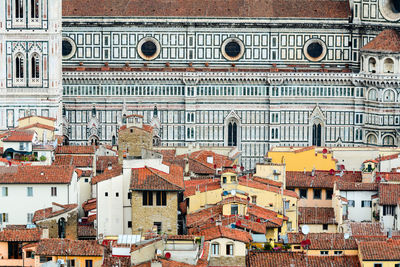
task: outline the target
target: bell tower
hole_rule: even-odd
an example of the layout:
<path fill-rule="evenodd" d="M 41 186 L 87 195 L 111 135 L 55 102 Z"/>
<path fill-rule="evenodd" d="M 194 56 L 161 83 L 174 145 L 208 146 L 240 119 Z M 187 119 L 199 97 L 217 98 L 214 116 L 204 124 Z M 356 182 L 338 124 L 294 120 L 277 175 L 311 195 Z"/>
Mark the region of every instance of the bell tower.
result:
<path fill-rule="evenodd" d="M 60 129 L 61 115 L 62 69 L 61 39 L 62 23 L 62 0 L 4 0 L 0 6 L 0 61 L 7 64 L 0 64 L 0 130 L 10 129 L 17 126 L 18 119 L 28 115 L 36 115 L 57 118 L 57 129 Z"/>

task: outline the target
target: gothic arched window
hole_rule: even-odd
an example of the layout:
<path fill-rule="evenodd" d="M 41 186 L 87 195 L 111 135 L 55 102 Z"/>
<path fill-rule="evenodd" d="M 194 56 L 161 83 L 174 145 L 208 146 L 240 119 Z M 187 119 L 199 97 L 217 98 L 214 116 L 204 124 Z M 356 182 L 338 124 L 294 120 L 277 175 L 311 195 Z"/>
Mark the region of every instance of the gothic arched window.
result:
<path fill-rule="evenodd" d="M 320 123 L 316 124 L 313 124 L 312 139 L 312 145 L 315 146 L 321 146 L 322 142 L 322 127 Z"/>
<path fill-rule="evenodd" d="M 383 145 L 386 146 L 394 146 L 394 138 L 392 136 L 388 135 L 384 137 L 383 140 Z"/>
<path fill-rule="evenodd" d="M 22 54 L 18 54 L 15 59 L 15 74 L 16 82 L 19 83 L 23 83 L 24 81 L 24 73 L 25 69 L 24 68 L 24 58 Z"/>
<path fill-rule="evenodd" d="M 24 18 L 24 7 L 23 0 L 15 0 L 15 16 L 17 19 L 21 19 Z"/>
<path fill-rule="evenodd" d="M 31 0 L 30 7 L 31 19 L 38 19 L 39 17 L 39 9 L 40 11 L 39 4 L 39 0 Z"/>
<path fill-rule="evenodd" d="M 237 123 L 233 121 L 230 121 L 228 125 L 228 146 L 237 146 Z"/>
<path fill-rule="evenodd" d="M 40 65 L 39 56 L 36 54 L 34 54 L 31 58 L 31 78 L 33 82 L 39 82 L 40 72 Z"/>
<path fill-rule="evenodd" d="M 377 138 L 374 134 L 370 134 L 369 136 L 368 134 L 367 140 L 367 144 L 369 144 L 376 145 L 377 143 Z"/>
<path fill-rule="evenodd" d="M 61 238 L 65 238 L 66 236 L 65 237 L 66 227 L 66 222 L 64 218 L 60 218 L 58 221 L 58 237 Z"/>

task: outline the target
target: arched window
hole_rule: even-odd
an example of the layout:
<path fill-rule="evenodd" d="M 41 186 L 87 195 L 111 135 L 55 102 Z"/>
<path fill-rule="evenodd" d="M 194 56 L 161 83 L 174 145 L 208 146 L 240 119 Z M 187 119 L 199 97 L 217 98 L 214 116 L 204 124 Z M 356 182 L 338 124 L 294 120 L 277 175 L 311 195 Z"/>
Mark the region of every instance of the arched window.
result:
<path fill-rule="evenodd" d="M 40 11 L 39 4 L 39 0 L 31 0 L 30 3 L 30 13 L 31 19 L 38 19 L 39 17 L 39 9 Z"/>
<path fill-rule="evenodd" d="M 368 134 L 367 140 L 367 144 L 376 145 L 377 143 L 377 138 L 374 134 L 370 134 L 369 136 Z"/>
<path fill-rule="evenodd" d="M 394 102 L 395 100 L 395 92 L 392 90 L 389 89 L 385 91 L 384 94 L 383 101 L 386 102 Z"/>
<path fill-rule="evenodd" d="M 113 134 L 112 139 L 112 146 L 115 146 L 116 144 L 116 138 Z"/>
<path fill-rule="evenodd" d="M 376 59 L 371 57 L 370 59 L 369 57 L 368 66 L 368 71 L 372 73 L 376 73 Z"/>
<path fill-rule="evenodd" d="M 316 124 L 313 124 L 312 135 L 312 145 L 315 146 L 321 146 L 322 142 L 322 127 L 320 123 Z"/>
<path fill-rule="evenodd" d="M 65 218 L 60 218 L 58 221 L 58 237 L 61 238 L 65 238 L 66 236 L 65 237 L 66 227 L 66 223 Z"/>
<path fill-rule="evenodd" d="M 384 69 L 384 73 L 394 73 L 394 62 L 391 58 L 387 58 L 384 60 L 384 64 L 383 69 Z"/>
<path fill-rule="evenodd" d="M 386 146 L 394 146 L 394 138 L 392 136 L 388 135 L 384 137 L 383 140 L 383 145 Z"/>
<path fill-rule="evenodd" d="M 24 17 L 24 6 L 23 1 L 25 0 L 15 0 L 15 15 L 16 19 L 23 19 Z"/>
<path fill-rule="evenodd" d="M 40 65 L 39 56 L 37 54 L 33 54 L 31 58 L 31 78 L 33 82 L 39 82 L 40 72 Z"/>
<path fill-rule="evenodd" d="M 377 91 L 374 89 L 370 89 L 368 93 L 368 100 L 377 101 Z"/>
<path fill-rule="evenodd" d="M 228 146 L 237 146 L 237 123 L 232 121 L 228 123 Z"/>
<path fill-rule="evenodd" d="M 24 58 L 22 54 L 18 54 L 15 59 L 15 75 L 16 81 L 17 83 L 21 83 L 24 82 Z"/>

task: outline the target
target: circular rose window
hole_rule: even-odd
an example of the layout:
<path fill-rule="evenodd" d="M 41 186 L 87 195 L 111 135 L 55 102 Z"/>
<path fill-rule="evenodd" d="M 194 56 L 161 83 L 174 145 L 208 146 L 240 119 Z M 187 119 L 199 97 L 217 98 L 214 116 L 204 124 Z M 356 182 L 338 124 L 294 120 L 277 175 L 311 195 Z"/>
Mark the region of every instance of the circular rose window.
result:
<path fill-rule="evenodd" d="M 64 37 L 62 41 L 62 56 L 64 60 L 69 59 L 73 57 L 76 51 L 76 46 L 74 42 L 71 38 L 67 37 Z"/>
<path fill-rule="evenodd" d="M 161 50 L 159 42 L 154 38 L 150 37 L 145 37 L 138 43 L 137 50 L 140 57 L 146 60 L 152 60 L 156 58 L 157 58 L 160 53 Z"/>
<path fill-rule="evenodd" d="M 400 20 L 400 0 L 379 0 L 379 9 L 382 15 L 386 20 L 394 22 Z"/>
<path fill-rule="evenodd" d="M 240 59 L 243 55 L 245 50 L 243 43 L 240 39 L 236 38 L 227 38 L 223 43 L 221 47 L 221 51 L 224 58 L 231 61 L 235 61 Z"/>
<path fill-rule="evenodd" d="M 305 44 L 303 48 L 303 52 L 306 58 L 310 61 L 320 61 L 325 57 L 327 50 L 325 43 L 322 40 L 318 39 L 309 39 Z"/>

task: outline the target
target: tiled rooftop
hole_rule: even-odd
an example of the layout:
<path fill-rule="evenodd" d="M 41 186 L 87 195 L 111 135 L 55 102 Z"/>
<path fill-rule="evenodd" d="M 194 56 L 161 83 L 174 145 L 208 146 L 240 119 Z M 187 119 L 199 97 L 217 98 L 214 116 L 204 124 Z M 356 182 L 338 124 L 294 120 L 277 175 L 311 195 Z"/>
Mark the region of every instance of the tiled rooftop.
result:
<path fill-rule="evenodd" d="M 346 191 L 378 191 L 378 184 L 376 183 L 364 183 L 354 182 L 338 181 L 337 183 L 337 187 L 339 190 Z"/>
<path fill-rule="evenodd" d="M 371 41 L 361 48 L 361 51 L 384 52 L 396 53 L 400 52 L 400 36 L 398 32 L 396 30 L 392 29 L 387 29 L 383 31 Z"/>
<path fill-rule="evenodd" d="M 79 206 L 76 204 L 69 204 L 63 205 L 56 203 L 53 202 L 53 206 L 59 207 L 57 208 L 59 209 L 55 210 L 51 207 L 35 211 L 34 216 L 32 222 L 34 223 L 38 221 L 44 220 L 63 214 L 71 211 L 77 208 Z"/>
<path fill-rule="evenodd" d="M 63 17 L 69 17 L 96 16 L 105 17 L 109 16 L 114 17 L 122 17 L 126 16 L 141 17 L 201 17 L 227 17 L 244 18 L 248 17 L 269 18 L 340 18 L 347 19 L 351 14 L 348 1 L 320 0 L 293 0 L 289 6 L 285 0 L 268 0 L 262 1 L 248 0 L 244 1 L 238 0 L 228 0 L 224 1 L 214 0 L 204 0 L 200 1 L 188 0 L 178 0 L 164 1 L 150 0 L 145 2 L 137 0 L 63 0 Z"/>
<path fill-rule="evenodd" d="M 85 240 L 80 240 L 58 239 L 42 239 L 39 243 L 36 251 L 36 255 L 51 256 L 103 256 L 104 251 L 104 247 L 98 244 L 97 241 Z"/>
<path fill-rule="evenodd" d="M 311 243 L 308 249 L 313 250 L 357 250 L 358 248 L 356 240 L 352 238 L 345 239 L 343 233 L 310 233 L 306 236 L 301 233 L 288 233 L 288 244 L 300 244 L 302 240 L 309 239 Z"/>
<path fill-rule="evenodd" d="M 335 174 L 331 175 L 329 171 L 315 171 L 315 175 L 313 177 L 311 172 L 306 172 L 306 173 L 299 171 L 287 171 L 286 174 L 286 186 L 289 188 L 333 188 L 335 180 L 336 181 L 357 182 L 361 182 L 362 180 L 361 172 L 356 172 L 344 171 L 342 176 L 336 175 L 341 173 L 337 171 Z"/>
<path fill-rule="evenodd" d="M 0 167 L 0 184 L 70 184 L 74 171 L 74 166 L 57 166 L 53 165 L 51 166 L 32 166 L 10 167 Z"/>
<path fill-rule="evenodd" d="M 136 190 L 154 190 L 177 191 L 184 191 L 183 170 L 180 166 L 175 165 L 171 165 L 169 169 L 169 173 L 162 172 L 153 168 L 143 167 L 145 168 L 132 169 L 131 186 L 130 188 Z"/>
<path fill-rule="evenodd" d="M 75 146 L 69 145 L 67 146 L 58 146 L 56 150 L 56 154 L 94 154 L 96 149 L 96 147 L 94 146 Z"/>
<path fill-rule="evenodd" d="M 35 124 L 28 125 L 24 127 L 18 128 L 19 129 L 23 130 L 27 129 L 36 128 L 40 128 L 52 131 L 55 131 L 56 128 L 52 126 L 47 125 L 39 123 L 35 123 Z"/>
<path fill-rule="evenodd" d="M 93 186 L 99 182 L 107 180 L 118 176 L 122 175 L 123 170 L 122 166 L 118 165 L 115 165 L 111 166 L 111 169 L 105 169 L 104 172 L 93 177 L 92 176 L 91 182 Z"/>
<path fill-rule="evenodd" d="M 223 226 L 216 226 L 212 228 L 210 228 L 200 232 L 199 235 L 204 236 L 205 240 L 209 241 L 214 239 L 223 237 L 226 238 L 239 241 L 246 243 L 249 243 L 252 239 L 251 235 L 248 232 L 240 230 L 230 228 Z"/>
<path fill-rule="evenodd" d="M 258 182 L 246 177 L 239 177 L 239 184 L 243 186 L 254 188 L 262 190 L 269 191 L 281 194 L 282 192 L 282 190 L 276 187 L 277 186 L 272 186 L 262 183 Z M 289 190 L 283 190 L 283 191 L 283 195 L 292 197 L 297 198 L 298 198 L 298 194 L 293 191 Z"/>
<path fill-rule="evenodd" d="M 6 136 L 3 140 L 3 142 L 32 142 L 32 141 L 34 137 L 34 131 L 28 130 L 14 130 L 9 132 L 8 131 L 7 138 Z"/>
<path fill-rule="evenodd" d="M 383 183 L 379 183 L 379 204 L 382 205 L 396 205 L 399 203 L 400 191 L 400 184 Z"/>
<path fill-rule="evenodd" d="M 360 237 L 385 237 L 386 235 L 383 231 L 381 226 L 379 222 L 375 223 L 369 222 L 350 222 L 349 225 L 351 233 L 351 236 L 353 236 L 357 238 Z"/>
<path fill-rule="evenodd" d="M 93 166 L 93 156 L 81 155 L 56 155 L 55 157 L 55 161 L 52 163 L 55 165 L 71 165 L 76 167 L 87 168 L 92 168 Z"/>
<path fill-rule="evenodd" d="M 28 229 L 25 228 L 21 229 L 5 229 L 1 231 L 0 232 L 0 242 L 35 242 L 40 240 L 42 232 L 40 229 Z"/>
<path fill-rule="evenodd" d="M 299 207 L 298 210 L 299 214 L 298 218 L 299 224 L 336 224 L 334 210 L 333 208 L 317 207 Z"/>
<path fill-rule="evenodd" d="M 390 241 L 374 241 L 360 242 L 359 245 L 360 256 L 361 256 L 363 261 L 400 261 L 400 242 L 398 241 L 388 240 Z"/>

